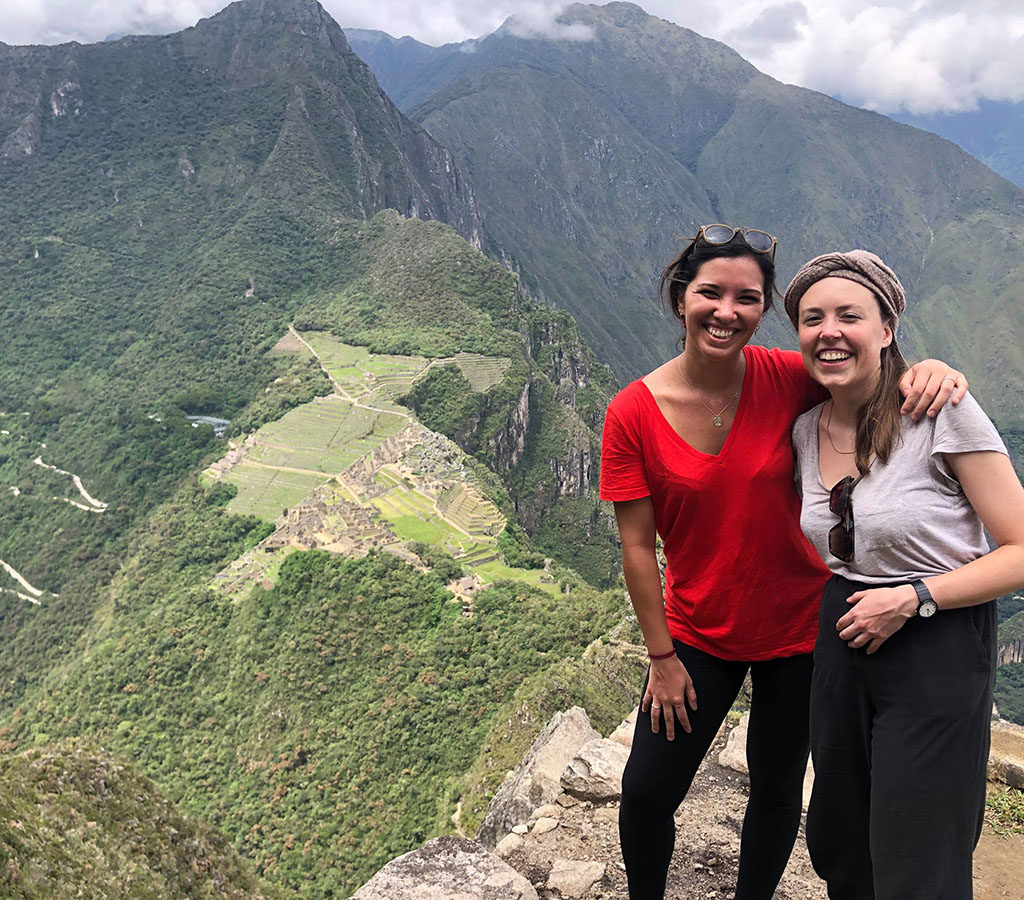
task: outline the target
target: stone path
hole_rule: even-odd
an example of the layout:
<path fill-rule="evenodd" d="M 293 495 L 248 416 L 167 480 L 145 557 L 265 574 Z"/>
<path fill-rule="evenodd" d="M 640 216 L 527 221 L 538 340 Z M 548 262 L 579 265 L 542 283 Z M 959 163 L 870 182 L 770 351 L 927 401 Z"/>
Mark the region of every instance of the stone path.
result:
<path fill-rule="evenodd" d="M 85 489 L 80 477 L 75 474 L 43 462 L 41 456 L 37 456 L 32 462 L 36 465 L 70 477 L 81 495 L 90 506 L 86 506 L 68 498 L 54 498 L 63 500 L 83 510 L 94 512 L 102 512 L 108 510 L 108 504 L 94 498 Z"/>
<path fill-rule="evenodd" d="M 0 588 L 0 592 L 5 592 L 13 594 L 35 605 L 39 605 L 43 591 L 35 587 L 31 584 L 16 570 L 5 561 L 0 558 L 0 568 L 2 568 L 16 581 L 23 586 L 28 593 L 23 593 L 17 590 L 8 588 Z"/>

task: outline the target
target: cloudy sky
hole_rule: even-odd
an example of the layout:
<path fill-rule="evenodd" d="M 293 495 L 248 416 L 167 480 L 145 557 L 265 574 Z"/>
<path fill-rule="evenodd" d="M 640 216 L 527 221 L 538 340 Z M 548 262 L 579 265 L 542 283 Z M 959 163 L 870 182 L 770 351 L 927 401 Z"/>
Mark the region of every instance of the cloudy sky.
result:
<path fill-rule="evenodd" d="M 648 12 L 729 44 L 764 71 L 781 80 L 813 88 L 878 111 L 926 113 L 972 109 L 980 99 L 1024 101 L 1024 3 L 1017 0 L 825 0 L 648 0 L 640 3 Z M 99 41 L 114 33 L 165 33 L 186 27 L 226 6 L 227 0 L 0 0 L 0 41 L 13 44 Z M 519 16 L 521 31 L 585 39 L 578 29 L 560 29 L 553 21 L 565 4 L 552 0 L 321 0 L 322 4 L 343 27 L 379 28 L 396 36 L 408 35 L 435 45 L 488 34 L 510 15 Z"/>

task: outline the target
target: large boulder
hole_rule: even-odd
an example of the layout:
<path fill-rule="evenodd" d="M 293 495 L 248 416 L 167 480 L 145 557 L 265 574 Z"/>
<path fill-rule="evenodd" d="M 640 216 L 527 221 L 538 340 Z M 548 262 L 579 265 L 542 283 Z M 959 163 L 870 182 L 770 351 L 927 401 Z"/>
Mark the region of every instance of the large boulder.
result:
<path fill-rule="evenodd" d="M 725 768 L 729 768 L 744 774 L 749 774 L 746 757 L 746 744 L 749 718 L 749 714 L 745 712 L 729 734 L 725 746 L 719 754 L 718 763 Z"/>
<path fill-rule="evenodd" d="M 553 802 L 561 792 L 560 778 L 565 768 L 584 744 L 601 736 L 591 725 L 585 709 L 573 707 L 564 712 L 556 713 L 535 740 L 520 766 L 503 781 L 489 807 L 476 836 L 484 846 L 491 848 L 518 823 L 525 822 L 537 807 Z"/>
<path fill-rule="evenodd" d="M 538 895 L 529 881 L 477 842 L 458 837 L 446 836 L 429 841 L 419 849 L 396 858 L 386 865 L 352 896 L 352 900 L 538 900 Z"/>
<path fill-rule="evenodd" d="M 584 744 L 570 762 L 561 775 L 561 784 L 565 791 L 581 799 L 597 802 L 603 802 L 620 799 L 622 790 L 622 776 L 630 751 L 620 743 L 609 739 L 598 738 Z"/>
<path fill-rule="evenodd" d="M 989 777 L 1019 789 L 1024 789 L 1024 727 L 1002 720 L 996 720 L 991 727 L 991 745 L 989 761 Z"/>
<path fill-rule="evenodd" d="M 623 745 L 628 749 L 631 749 L 638 713 L 638 707 L 634 707 L 628 717 L 609 735 L 609 739 Z"/>

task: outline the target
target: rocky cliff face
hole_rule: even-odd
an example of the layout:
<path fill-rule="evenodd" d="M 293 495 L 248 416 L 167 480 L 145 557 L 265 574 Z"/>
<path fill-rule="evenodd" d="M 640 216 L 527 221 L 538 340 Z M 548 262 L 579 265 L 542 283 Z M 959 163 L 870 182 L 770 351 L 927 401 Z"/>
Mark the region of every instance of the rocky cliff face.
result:
<path fill-rule="evenodd" d="M 534 383 L 530 378 L 523 387 L 518 400 L 511 408 L 505 426 L 494 435 L 490 442 L 490 450 L 496 463 L 495 469 L 501 474 L 506 475 L 518 465 L 526 448 L 527 437 L 531 423 L 530 404 Z"/>
<path fill-rule="evenodd" d="M 1000 642 L 998 649 L 998 655 L 997 664 L 1001 666 L 1007 664 L 1024 662 L 1024 639 L 1015 639 Z"/>
<path fill-rule="evenodd" d="M 538 302 L 520 287 L 515 298 L 515 314 L 521 319 L 520 332 L 530 371 L 501 428 L 487 441 L 495 469 L 510 483 L 517 513 L 526 529 L 532 533 L 560 499 L 597 501 L 595 488 L 599 467 L 600 432 L 607 403 L 617 388 L 609 368 L 597 362 L 572 318 Z M 576 517 L 581 525 L 590 517 Z"/>

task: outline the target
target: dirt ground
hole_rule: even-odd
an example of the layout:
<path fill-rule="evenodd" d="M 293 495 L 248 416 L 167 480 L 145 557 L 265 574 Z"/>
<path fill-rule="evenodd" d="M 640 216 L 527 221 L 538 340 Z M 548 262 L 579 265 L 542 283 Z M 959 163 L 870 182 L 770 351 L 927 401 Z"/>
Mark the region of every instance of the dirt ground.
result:
<path fill-rule="evenodd" d="M 990 826 L 986 825 L 974 857 L 975 885 L 975 900 L 1021 900 L 1024 896 L 1024 835 L 1019 834 L 999 835 Z"/>

